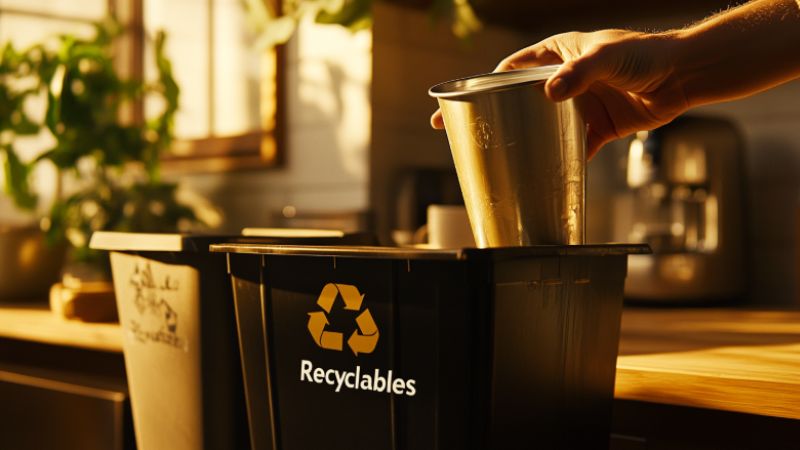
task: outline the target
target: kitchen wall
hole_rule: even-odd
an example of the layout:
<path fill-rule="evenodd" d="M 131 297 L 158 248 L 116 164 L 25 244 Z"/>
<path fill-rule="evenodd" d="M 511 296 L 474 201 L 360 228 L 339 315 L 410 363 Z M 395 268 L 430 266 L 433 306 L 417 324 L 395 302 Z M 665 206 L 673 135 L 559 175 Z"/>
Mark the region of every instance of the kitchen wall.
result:
<path fill-rule="evenodd" d="M 745 137 L 747 148 L 745 161 L 746 173 L 749 242 L 751 253 L 752 288 L 751 300 L 767 304 L 798 304 L 798 276 L 799 270 L 796 251 L 800 229 L 797 212 L 800 205 L 800 81 L 795 81 L 750 98 L 729 103 L 698 108 L 698 112 L 723 116 L 734 120 L 740 127 Z"/>
<path fill-rule="evenodd" d="M 205 196 L 220 208 L 224 221 L 221 229 L 233 232 L 247 226 L 273 226 L 280 223 L 281 213 L 304 215 L 365 211 L 368 207 L 368 154 L 370 143 L 371 110 L 369 97 L 372 74 L 372 32 L 365 30 L 354 34 L 339 26 L 321 26 L 305 21 L 285 49 L 285 98 L 285 138 L 282 143 L 286 164 L 276 169 L 222 173 L 181 175 L 180 179 L 186 188 Z"/>
<path fill-rule="evenodd" d="M 385 241 L 399 222 L 395 209 L 401 174 L 408 170 L 453 167 L 446 136 L 443 132 L 431 129 L 428 119 L 436 108 L 436 101 L 428 96 L 427 91 L 434 84 L 451 79 L 492 70 L 503 56 L 531 42 L 530 35 L 496 27 L 487 27 L 468 41 L 461 41 L 453 36 L 446 19 L 435 23 L 426 12 L 377 1 L 374 11 L 373 44 L 373 82 L 372 95 L 373 113 L 370 170 L 372 182 L 370 186 L 370 199 L 379 233 Z"/>

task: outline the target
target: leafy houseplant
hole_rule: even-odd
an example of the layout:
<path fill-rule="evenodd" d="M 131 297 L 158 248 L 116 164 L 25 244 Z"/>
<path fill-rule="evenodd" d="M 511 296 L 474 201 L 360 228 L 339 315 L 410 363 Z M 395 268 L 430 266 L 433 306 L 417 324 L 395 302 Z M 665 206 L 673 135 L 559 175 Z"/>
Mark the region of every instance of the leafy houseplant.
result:
<path fill-rule="evenodd" d="M 154 53 L 158 76 L 153 82 L 121 78 L 113 68 L 113 43 L 122 33 L 122 27 L 112 18 L 94 25 L 95 35 L 87 40 L 68 35 L 58 36 L 54 46 L 42 42 L 19 52 L 8 42 L 0 54 L 0 157 L 5 175 L 5 191 L 19 208 L 34 211 L 39 203 L 31 184 L 32 171 L 40 164 L 51 164 L 56 167 L 60 184 L 69 181 L 72 187 L 57 195 L 48 215 L 40 221 L 50 243 L 66 239 L 73 248 L 73 258 L 80 262 L 95 261 L 98 255 L 89 250 L 88 241 L 93 231 L 100 230 L 168 232 L 199 222 L 193 209 L 179 202 L 176 196 L 177 185 L 165 182 L 160 177 L 159 156 L 173 141 L 173 123 L 178 104 L 179 89 L 172 75 L 171 63 L 164 53 L 165 34 L 159 33 L 154 40 Z M 159 114 L 143 123 L 124 123 L 120 118 L 123 107 L 151 95 L 160 96 L 162 107 Z M 29 161 L 23 161 L 15 145 L 15 137 L 39 133 L 43 129 L 52 134 L 54 144 Z M 45 96 L 46 109 L 42 118 L 34 118 L 26 112 L 25 103 Z"/>

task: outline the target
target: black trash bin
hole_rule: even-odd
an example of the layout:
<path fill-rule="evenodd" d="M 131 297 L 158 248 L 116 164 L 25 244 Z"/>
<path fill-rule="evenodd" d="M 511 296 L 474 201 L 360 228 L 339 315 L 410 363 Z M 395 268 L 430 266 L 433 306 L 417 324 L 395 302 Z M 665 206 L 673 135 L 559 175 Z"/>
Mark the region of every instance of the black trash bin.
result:
<path fill-rule="evenodd" d="M 251 378 L 247 384 L 260 386 L 262 402 L 250 402 L 251 427 L 259 429 L 264 441 L 256 450 L 523 449 L 597 449 L 608 445 L 623 289 L 628 254 L 649 252 L 644 245 L 546 246 L 502 249 L 422 250 L 369 247 L 319 247 L 222 244 L 212 246 L 212 252 L 226 252 L 238 309 L 247 303 L 249 314 L 262 313 L 266 353 L 252 352 L 243 346 L 242 359 L 267 368 L 259 379 Z"/>
<path fill-rule="evenodd" d="M 100 232 L 93 235 L 90 247 L 110 251 L 116 299 L 123 333 L 123 346 L 137 445 L 139 450 L 164 450 L 246 449 L 250 446 L 244 394 L 230 279 L 227 275 L 225 256 L 208 252 L 210 244 L 219 242 L 318 244 L 361 244 L 375 242 L 370 234 L 336 235 L 327 233 L 293 232 L 286 235 L 280 230 L 251 231 L 259 236 L 225 236 Z"/>

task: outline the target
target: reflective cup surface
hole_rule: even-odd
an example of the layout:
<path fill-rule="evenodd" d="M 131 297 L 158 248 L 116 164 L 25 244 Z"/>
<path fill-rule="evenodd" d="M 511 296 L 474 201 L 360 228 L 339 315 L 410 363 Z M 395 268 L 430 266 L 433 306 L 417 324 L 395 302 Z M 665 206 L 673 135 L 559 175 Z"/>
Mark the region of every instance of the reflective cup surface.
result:
<path fill-rule="evenodd" d="M 555 103 L 546 98 L 543 91 L 544 82 L 557 66 L 483 75 L 443 83 L 430 89 L 429 94 L 438 99 L 464 199 L 477 245 L 481 248 L 556 244 L 571 245 L 585 243 L 585 181 L 586 148 L 585 125 L 572 100 Z"/>

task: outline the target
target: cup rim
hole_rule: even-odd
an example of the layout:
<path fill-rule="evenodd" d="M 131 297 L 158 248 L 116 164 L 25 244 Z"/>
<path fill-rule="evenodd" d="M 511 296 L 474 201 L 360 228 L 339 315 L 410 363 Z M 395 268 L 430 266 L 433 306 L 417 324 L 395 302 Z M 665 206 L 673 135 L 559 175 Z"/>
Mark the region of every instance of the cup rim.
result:
<path fill-rule="evenodd" d="M 522 85 L 540 83 L 544 81 L 557 72 L 561 65 L 549 65 L 538 67 L 501 72 L 485 73 L 443 82 L 431 87 L 428 92 L 431 97 L 438 98 L 449 98 L 502 90 Z"/>

